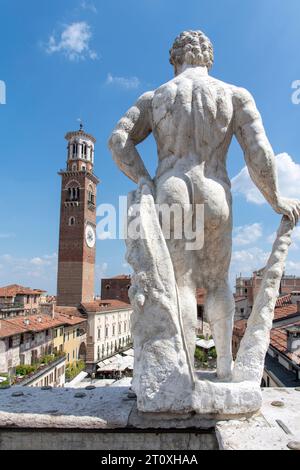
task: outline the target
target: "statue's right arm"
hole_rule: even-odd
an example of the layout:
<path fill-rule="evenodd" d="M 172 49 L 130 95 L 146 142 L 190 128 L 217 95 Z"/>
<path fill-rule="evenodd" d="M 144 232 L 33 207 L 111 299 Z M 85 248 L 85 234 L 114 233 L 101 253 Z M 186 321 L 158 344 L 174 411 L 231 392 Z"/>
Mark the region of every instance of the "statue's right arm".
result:
<path fill-rule="evenodd" d="M 108 144 L 114 160 L 123 173 L 136 183 L 143 179 L 151 182 L 151 178 L 135 146 L 143 141 L 152 131 L 152 126 L 151 113 L 153 92 L 147 92 L 140 97 L 134 106 L 132 106 L 120 120 L 113 131 Z"/>
<path fill-rule="evenodd" d="M 300 214 L 300 201 L 286 198 L 280 195 L 278 185 L 275 156 L 266 134 L 260 114 L 256 107 L 254 99 L 248 91 L 242 88 L 235 88 L 233 91 L 234 123 L 234 132 L 244 152 L 245 160 L 251 178 L 266 199 L 276 212 L 287 215 L 295 224 L 297 222 Z"/>

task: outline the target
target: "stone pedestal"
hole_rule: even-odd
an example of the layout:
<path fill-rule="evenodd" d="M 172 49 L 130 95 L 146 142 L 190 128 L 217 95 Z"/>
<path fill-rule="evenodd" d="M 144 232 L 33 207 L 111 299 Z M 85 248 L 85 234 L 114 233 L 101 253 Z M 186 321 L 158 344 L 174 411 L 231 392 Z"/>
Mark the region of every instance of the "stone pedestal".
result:
<path fill-rule="evenodd" d="M 75 450 L 79 449 L 92 450 L 177 450 L 252 449 L 288 449 L 288 443 L 300 441 L 300 393 L 293 389 L 263 389 L 263 405 L 260 413 L 253 417 L 223 421 L 217 416 L 199 415 L 171 416 L 144 414 L 138 413 L 135 399 L 128 398 L 129 382 L 121 381 L 119 385 L 88 390 L 82 389 L 62 389 L 42 390 L 38 388 L 16 387 L 0 391 L 0 450 L 17 449 L 37 449 L 46 450 L 51 449 Z M 277 403 L 283 406 L 272 406 Z"/>

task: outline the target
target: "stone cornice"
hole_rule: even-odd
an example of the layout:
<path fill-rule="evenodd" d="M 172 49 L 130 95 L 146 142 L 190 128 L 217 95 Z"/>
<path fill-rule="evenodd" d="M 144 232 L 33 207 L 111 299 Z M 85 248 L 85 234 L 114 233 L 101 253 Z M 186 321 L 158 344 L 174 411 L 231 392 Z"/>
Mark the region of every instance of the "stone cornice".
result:
<path fill-rule="evenodd" d="M 73 131 L 69 132 L 65 135 L 65 139 L 69 141 L 72 137 L 79 137 L 86 138 L 90 140 L 94 143 L 96 143 L 96 141 L 95 137 L 90 134 L 87 133 L 82 130 L 77 130 L 79 131 Z"/>
<path fill-rule="evenodd" d="M 87 177 L 93 182 L 96 184 L 97 184 L 101 181 L 97 178 L 97 176 L 87 171 L 74 171 L 64 170 L 60 170 L 58 173 L 58 175 L 62 176 L 66 175 L 67 176 L 71 176 L 75 177 L 79 174 L 83 175 Z"/>

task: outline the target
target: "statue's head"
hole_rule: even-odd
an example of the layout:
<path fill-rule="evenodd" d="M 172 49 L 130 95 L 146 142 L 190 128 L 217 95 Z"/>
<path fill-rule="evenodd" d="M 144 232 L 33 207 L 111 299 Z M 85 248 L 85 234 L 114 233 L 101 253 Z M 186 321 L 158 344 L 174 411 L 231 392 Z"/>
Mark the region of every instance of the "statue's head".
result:
<path fill-rule="evenodd" d="M 212 43 L 206 35 L 198 30 L 196 31 L 184 31 L 178 36 L 176 38 L 170 51 L 170 63 L 174 66 L 175 72 L 185 64 L 195 66 L 205 66 L 209 71 L 213 64 L 214 56 Z"/>

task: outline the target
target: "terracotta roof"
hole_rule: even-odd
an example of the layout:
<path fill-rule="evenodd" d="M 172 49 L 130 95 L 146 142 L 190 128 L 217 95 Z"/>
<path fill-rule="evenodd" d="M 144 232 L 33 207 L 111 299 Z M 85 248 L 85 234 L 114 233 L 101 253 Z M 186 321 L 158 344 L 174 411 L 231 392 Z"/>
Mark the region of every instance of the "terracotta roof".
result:
<path fill-rule="evenodd" d="M 47 329 L 55 327 L 64 324 L 63 320 L 58 318 L 52 319 L 51 315 L 41 314 L 40 315 L 34 314 L 36 315 L 23 316 L 15 317 L 10 319 L 0 320 L 0 337 L 4 337 L 11 336 L 15 334 L 26 332 L 34 332 L 43 331 Z"/>
<path fill-rule="evenodd" d="M 83 317 L 78 315 L 72 315 L 60 313 L 55 313 L 55 319 L 60 320 L 61 320 L 62 323 L 68 325 L 68 326 L 81 324 L 86 322 L 86 318 Z"/>
<path fill-rule="evenodd" d="M 81 316 L 79 309 L 76 307 L 59 306 L 55 305 L 54 308 L 54 312 L 59 314 L 59 313 L 67 315 L 77 316 Z"/>
<path fill-rule="evenodd" d="M 125 274 L 119 274 L 121 275 L 117 275 L 109 278 L 103 278 L 103 280 L 116 279 L 126 279 L 130 280 L 131 279 L 131 275 Z"/>
<path fill-rule="evenodd" d="M 80 324 L 86 322 L 86 319 L 83 317 L 68 315 L 60 313 L 56 313 L 53 319 L 51 315 L 43 314 L 38 314 L 26 316 L 22 316 L 16 317 L 9 319 L 0 320 L 0 338 L 3 338 L 26 332 L 37 332 L 42 331 L 60 326 L 67 325 L 75 325 Z"/>
<path fill-rule="evenodd" d="M 242 300 L 246 300 L 248 298 L 244 296 L 242 296 L 234 295 L 234 298 L 235 302 L 242 301 Z"/>
<path fill-rule="evenodd" d="M 276 308 L 279 307 L 281 307 L 285 305 L 293 303 L 291 301 L 291 295 L 289 294 L 285 294 L 287 295 L 283 295 L 277 298 L 276 304 Z"/>
<path fill-rule="evenodd" d="M 294 353 L 288 352 L 287 347 L 287 333 L 285 329 L 287 326 L 286 324 L 285 328 L 273 328 L 271 331 L 270 345 L 281 353 L 283 354 L 295 362 L 296 354 Z M 294 326 L 300 326 L 300 322 L 298 321 L 299 322 L 294 322 L 288 325 L 289 327 Z M 298 354 L 298 360 L 296 360 L 297 364 L 300 365 L 300 357 Z"/>
<path fill-rule="evenodd" d="M 6 286 L 0 288 L 0 297 L 14 297 L 18 294 L 23 295 L 39 295 L 45 292 L 47 292 L 46 291 L 39 289 L 33 289 L 19 285 L 15 284 L 10 285 Z"/>
<path fill-rule="evenodd" d="M 125 302 L 119 300 L 111 299 L 107 299 L 103 300 L 90 302 L 85 302 L 81 304 L 85 311 L 92 313 L 97 313 L 109 311 L 119 309 L 127 309 L 131 308 L 131 305 Z"/>
<path fill-rule="evenodd" d="M 24 326 L 26 325 L 16 325 L 7 320 L 0 320 L 0 338 L 4 338 L 23 333 L 29 330 Z"/>
<path fill-rule="evenodd" d="M 296 314 L 298 309 L 297 308 L 297 304 L 287 304 L 284 306 L 280 307 L 276 307 L 274 311 L 274 319 L 275 321 L 280 319 L 280 320 Z"/>

